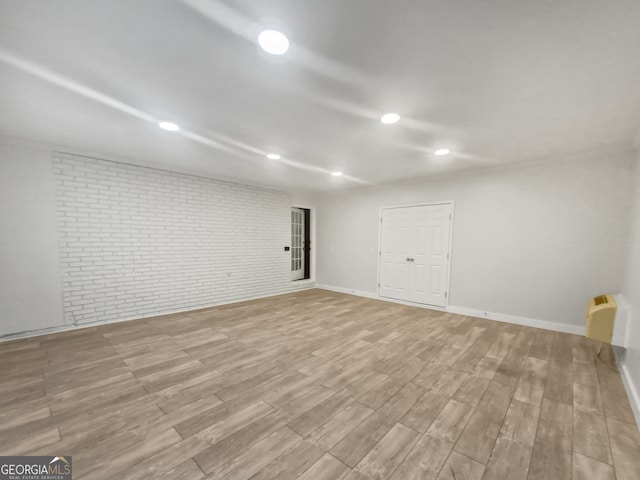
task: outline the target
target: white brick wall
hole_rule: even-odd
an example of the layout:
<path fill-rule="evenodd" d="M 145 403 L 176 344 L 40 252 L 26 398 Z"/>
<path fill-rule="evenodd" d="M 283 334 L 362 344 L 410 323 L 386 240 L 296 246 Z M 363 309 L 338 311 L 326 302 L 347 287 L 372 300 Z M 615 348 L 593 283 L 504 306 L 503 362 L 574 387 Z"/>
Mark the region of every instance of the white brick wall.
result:
<path fill-rule="evenodd" d="M 53 159 L 55 179 L 65 318 L 67 324 L 80 324 L 137 318 L 279 293 L 291 290 L 289 253 L 282 248 L 290 243 L 290 199 L 287 193 L 74 155 L 55 153 Z"/>

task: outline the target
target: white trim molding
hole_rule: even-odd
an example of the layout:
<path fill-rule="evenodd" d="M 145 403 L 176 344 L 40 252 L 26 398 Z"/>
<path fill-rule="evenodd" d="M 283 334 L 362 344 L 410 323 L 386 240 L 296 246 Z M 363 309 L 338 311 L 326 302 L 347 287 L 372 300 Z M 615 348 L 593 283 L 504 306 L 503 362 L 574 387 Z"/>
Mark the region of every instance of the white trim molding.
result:
<path fill-rule="evenodd" d="M 548 330 L 553 331 L 578 335 L 585 335 L 585 327 L 531 318 L 513 315 L 493 312 L 485 312 L 480 310 L 454 306 L 447 307 L 448 312 L 461 315 L 487 319 L 501 322 Z"/>
<path fill-rule="evenodd" d="M 613 347 L 614 352 L 619 369 L 620 374 L 633 412 L 636 420 L 636 424 L 640 427 L 640 390 L 637 385 L 633 381 L 628 369 L 627 363 L 625 360 L 625 349 L 621 347 Z"/>
<path fill-rule="evenodd" d="M 321 284 L 316 284 L 316 288 L 324 290 L 353 295 L 372 299 L 379 300 L 388 301 L 394 303 L 400 303 L 409 305 L 409 303 L 398 300 L 389 299 L 384 297 L 379 297 L 376 293 L 357 290 Z"/>
<path fill-rule="evenodd" d="M 232 304 L 289 294 L 315 288 L 312 280 L 307 283 L 302 283 L 293 287 L 289 290 L 278 293 L 226 301 L 203 306 L 193 309 L 168 311 L 141 317 L 124 318 L 105 321 L 100 321 L 89 323 L 76 325 L 74 324 L 51 327 L 8 334 L 0 337 L 0 344 L 11 341 L 77 330 L 101 326 L 109 324 L 140 320 L 149 320 L 155 317 L 177 314 L 182 313 L 187 313 L 219 306 Z"/>
<path fill-rule="evenodd" d="M 585 327 L 572 325 L 513 315 L 490 312 L 485 312 L 480 310 L 463 307 L 453 306 L 451 305 L 445 308 L 402 301 L 379 296 L 372 292 L 368 292 L 320 284 L 316 284 L 316 288 L 331 291 L 359 296 L 373 299 L 433 310 L 491 320 L 554 331 L 579 335 L 584 335 L 585 331 Z"/>

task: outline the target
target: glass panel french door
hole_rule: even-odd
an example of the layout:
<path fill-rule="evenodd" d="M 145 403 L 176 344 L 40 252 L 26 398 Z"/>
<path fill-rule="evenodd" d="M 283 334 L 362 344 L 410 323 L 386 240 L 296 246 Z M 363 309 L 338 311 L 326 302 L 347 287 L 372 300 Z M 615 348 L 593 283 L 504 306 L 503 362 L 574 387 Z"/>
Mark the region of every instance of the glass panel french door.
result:
<path fill-rule="evenodd" d="M 297 208 L 292 208 L 291 213 L 291 276 L 292 280 L 302 279 L 304 276 L 304 244 L 305 240 L 304 231 L 304 210 Z"/>

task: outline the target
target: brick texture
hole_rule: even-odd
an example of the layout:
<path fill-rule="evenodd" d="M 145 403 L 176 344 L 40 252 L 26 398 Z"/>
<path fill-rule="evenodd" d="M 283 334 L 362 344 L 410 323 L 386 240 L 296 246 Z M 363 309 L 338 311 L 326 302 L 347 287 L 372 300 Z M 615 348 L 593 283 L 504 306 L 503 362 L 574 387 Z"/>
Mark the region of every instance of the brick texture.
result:
<path fill-rule="evenodd" d="M 290 255 L 282 249 L 290 243 L 290 196 L 283 192 L 74 155 L 57 153 L 52 157 L 56 186 L 59 243 L 62 274 L 65 320 L 69 325 L 130 319 L 190 309 L 286 292 L 294 288 L 290 278 Z"/>

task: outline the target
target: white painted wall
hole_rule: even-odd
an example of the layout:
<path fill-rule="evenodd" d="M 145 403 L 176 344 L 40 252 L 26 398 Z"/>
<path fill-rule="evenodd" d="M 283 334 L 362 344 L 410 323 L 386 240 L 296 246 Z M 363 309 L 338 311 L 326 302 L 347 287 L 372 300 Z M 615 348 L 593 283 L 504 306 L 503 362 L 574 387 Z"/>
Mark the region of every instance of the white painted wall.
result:
<path fill-rule="evenodd" d="M 605 292 L 619 292 L 622 287 L 626 257 L 627 220 L 633 158 L 632 153 L 619 153 L 606 156 L 586 156 L 566 160 L 558 159 L 399 184 L 317 196 L 317 284 L 375 295 L 377 286 L 379 207 L 447 200 L 455 201 L 450 299 L 450 307 L 488 312 L 495 318 L 504 315 L 555 323 L 568 331 L 581 331 L 584 326 L 584 311 L 589 297 Z"/>
<path fill-rule="evenodd" d="M 9 333 L 25 332 L 63 325 L 62 297 L 57 242 L 53 176 L 50 151 L 36 147 L 22 145 L 0 138 L 0 337 Z"/>
<path fill-rule="evenodd" d="M 634 407 L 637 420 L 640 424 L 640 151 L 638 155 L 633 175 L 633 182 L 631 218 L 631 228 L 629 240 L 629 248 L 628 269 L 623 289 L 623 293 L 630 306 L 630 313 L 628 331 L 628 347 L 625 351 L 618 349 L 621 371 L 626 382 L 631 402 Z"/>

